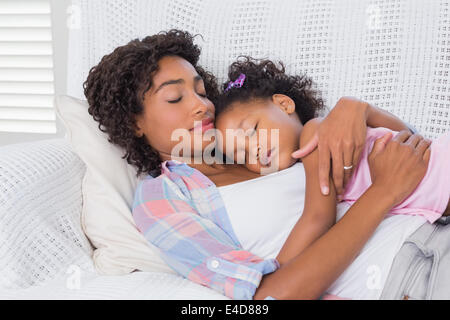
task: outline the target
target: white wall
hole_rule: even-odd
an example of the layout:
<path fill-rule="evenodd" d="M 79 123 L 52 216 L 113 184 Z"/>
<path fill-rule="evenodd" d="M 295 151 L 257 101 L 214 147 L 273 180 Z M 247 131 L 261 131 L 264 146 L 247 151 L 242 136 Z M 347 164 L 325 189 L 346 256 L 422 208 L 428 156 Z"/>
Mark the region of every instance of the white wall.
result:
<path fill-rule="evenodd" d="M 52 26 L 53 48 L 55 95 L 66 94 L 67 90 L 67 82 L 66 78 L 67 62 L 68 30 L 66 21 L 68 16 L 67 9 L 71 2 L 71 0 L 50 0 L 52 8 Z M 0 132 L 0 146 L 2 145 L 47 139 L 63 137 L 65 132 L 63 125 L 57 120 L 56 124 L 57 130 L 57 134 L 16 133 Z"/>

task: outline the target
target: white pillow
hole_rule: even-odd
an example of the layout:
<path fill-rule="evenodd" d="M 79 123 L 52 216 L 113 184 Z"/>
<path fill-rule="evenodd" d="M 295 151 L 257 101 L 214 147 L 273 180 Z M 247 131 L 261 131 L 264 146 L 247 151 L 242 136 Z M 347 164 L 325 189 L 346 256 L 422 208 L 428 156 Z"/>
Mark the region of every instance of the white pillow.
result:
<path fill-rule="evenodd" d="M 82 182 L 82 198 L 83 202 L 81 220 L 83 230 L 95 248 L 93 255 L 94 265 L 100 274 L 117 275 L 129 273 L 135 270 L 176 273 L 159 257 L 158 249 L 148 242 L 136 227 L 131 213 L 131 209 L 138 180 L 136 176 L 136 169 L 121 158 L 125 151 L 107 141 L 107 134 L 99 131 L 98 124 L 88 112 L 88 103 L 84 100 L 80 100 L 67 96 L 57 96 L 55 99 L 56 113 L 66 127 L 66 138 L 70 143 L 73 149 L 86 165 L 86 172 Z"/>

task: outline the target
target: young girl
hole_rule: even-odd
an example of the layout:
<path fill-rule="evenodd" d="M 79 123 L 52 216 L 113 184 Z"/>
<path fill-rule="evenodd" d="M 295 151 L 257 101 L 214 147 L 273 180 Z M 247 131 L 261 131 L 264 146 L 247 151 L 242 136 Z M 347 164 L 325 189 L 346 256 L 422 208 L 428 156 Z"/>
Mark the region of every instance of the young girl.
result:
<path fill-rule="evenodd" d="M 218 143 L 224 155 L 242 164 L 250 170 L 258 173 L 269 172 L 286 169 L 298 161 L 290 155 L 309 141 L 312 137 L 321 119 L 317 117 L 324 108 L 323 102 L 318 93 L 312 89 L 312 80 L 304 76 L 290 76 L 286 74 L 283 64 L 280 69 L 270 60 L 257 60 L 247 57 L 230 65 L 229 80 L 223 86 L 223 92 L 216 105 L 216 129 L 220 131 Z M 431 157 L 426 175 L 413 193 L 401 203 L 394 207 L 389 214 L 400 214 L 423 215 L 431 224 L 442 215 L 450 215 L 450 131 L 434 140 L 425 156 Z M 306 177 L 305 207 L 301 216 L 277 258 L 282 264 L 285 256 L 289 256 L 290 243 L 295 243 L 297 252 L 299 243 L 306 247 L 330 228 L 336 222 L 336 193 L 330 176 L 330 192 L 326 197 L 320 192 L 318 174 L 318 149 L 302 159 Z M 398 132 L 385 128 L 372 128 L 368 127 L 365 146 L 359 162 L 340 199 L 351 204 L 355 202 L 371 184 L 368 155 L 378 140 L 377 145 L 386 142 Z M 231 134 L 238 139 L 230 147 L 226 141 Z M 239 137 L 244 139 L 239 144 Z"/>

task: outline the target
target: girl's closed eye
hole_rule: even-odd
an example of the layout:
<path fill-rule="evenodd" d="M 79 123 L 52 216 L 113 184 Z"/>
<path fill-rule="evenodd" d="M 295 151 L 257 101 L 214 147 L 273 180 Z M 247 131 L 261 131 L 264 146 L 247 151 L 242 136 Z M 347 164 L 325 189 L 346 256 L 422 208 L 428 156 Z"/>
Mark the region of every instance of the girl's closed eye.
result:
<path fill-rule="evenodd" d="M 250 134 L 250 136 L 252 136 L 256 133 L 258 124 L 257 122 L 254 128 L 253 128 Z"/>

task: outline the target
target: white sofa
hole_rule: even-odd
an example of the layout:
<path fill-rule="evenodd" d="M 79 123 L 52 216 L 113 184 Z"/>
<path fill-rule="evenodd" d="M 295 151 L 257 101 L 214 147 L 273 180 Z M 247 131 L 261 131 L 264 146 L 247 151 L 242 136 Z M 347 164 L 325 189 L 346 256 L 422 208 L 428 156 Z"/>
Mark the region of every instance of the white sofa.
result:
<path fill-rule="evenodd" d="M 226 297 L 174 274 L 157 272 L 134 272 L 127 275 L 116 276 L 100 275 L 96 270 L 92 262 L 93 248 L 81 229 L 80 216 L 82 203 L 81 184 L 85 170 L 84 164 L 64 139 L 50 139 L 33 143 L 15 144 L 0 148 L 0 299 L 227 299 Z"/>
<path fill-rule="evenodd" d="M 155 1 L 141 0 L 73 0 L 76 15 L 71 22 L 68 71 L 68 93 L 75 97 L 83 99 L 82 85 L 90 68 L 105 54 L 132 39 L 172 28 L 184 29 L 204 36 L 197 42 L 202 48 L 201 64 L 224 80 L 226 67 L 240 54 L 285 61 L 289 72 L 307 72 L 316 82 L 330 108 L 344 95 L 358 97 L 395 114 L 418 129 L 423 136 L 434 138 L 450 129 L 450 0 L 279 0 L 187 0 Z M 193 283 L 175 274 L 158 272 L 136 272 L 119 276 L 98 275 L 92 263 L 93 248 L 80 226 L 80 214 L 82 206 L 81 183 L 86 170 L 85 165 L 65 139 L 51 139 L 37 142 L 0 147 L 0 298 L 13 299 L 27 298 L 54 299 L 227 299 L 211 290 Z"/>

